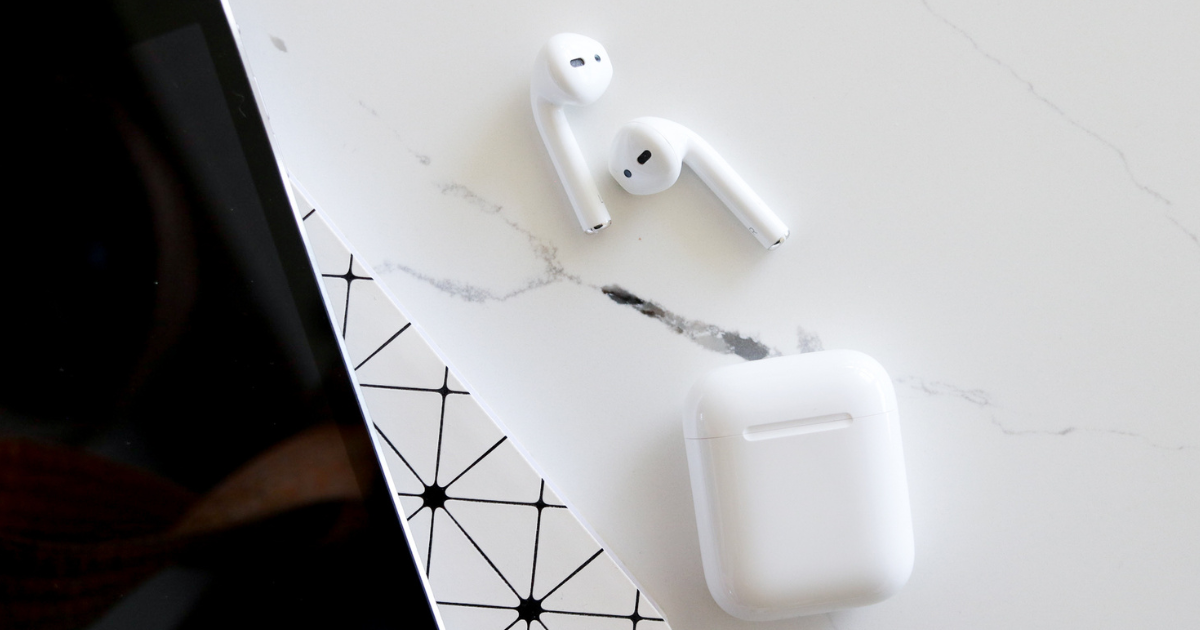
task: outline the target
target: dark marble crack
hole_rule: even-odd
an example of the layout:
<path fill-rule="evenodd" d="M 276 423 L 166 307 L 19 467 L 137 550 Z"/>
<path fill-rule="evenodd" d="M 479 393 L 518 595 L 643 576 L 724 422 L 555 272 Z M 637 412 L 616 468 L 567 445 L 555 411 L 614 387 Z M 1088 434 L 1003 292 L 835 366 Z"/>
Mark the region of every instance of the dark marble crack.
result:
<path fill-rule="evenodd" d="M 646 316 L 659 321 L 681 335 L 710 350 L 728 354 L 734 354 L 746 360 L 756 360 L 780 355 L 779 351 L 769 347 L 753 337 L 744 336 L 732 331 L 726 331 L 717 326 L 700 321 L 687 319 L 663 308 L 657 304 L 639 297 L 616 285 L 605 285 L 600 290 L 614 302 L 631 307 Z"/>
<path fill-rule="evenodd" d="M 1133 171 L 1127 156 L 1116 144 L 1079 122 L 1059 106 L 1041 93 L 1032 82 L 1022 76 L 1012 67 L 981 47 L 977 41 L 966 31 L 933 9 L 927 0 L 920 1 L 928 13 L 965 38 L 978 53 L 1008 73 L 1018 82 L 1023 85 L 1030 94 L 1070 124 L 1109 149 L 1118 157 L 1128 177 L 1134 186 L 1164 205 L 1172 205 L 1171 201 L 1158 191 L 1140 181 Z"/>

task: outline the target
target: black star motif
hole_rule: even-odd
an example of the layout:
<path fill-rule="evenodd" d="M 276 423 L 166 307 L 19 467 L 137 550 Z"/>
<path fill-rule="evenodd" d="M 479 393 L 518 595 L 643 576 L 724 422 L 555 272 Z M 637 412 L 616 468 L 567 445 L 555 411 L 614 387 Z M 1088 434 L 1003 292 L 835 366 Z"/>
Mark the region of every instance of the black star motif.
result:
<path fill-rule="evenodd" d="M 426 485 L 424 490 L 419 497 L 423 500 L 422 508 L 428 507 L 432 510 L 443 509 L 447 499 L 446 488 L 435 483 L 434 485 Z"/>
<path fill-rule="evenodd" d="M 542 599 L 529 598 L 521 599 L 516 608 L 518 619 L 527 622 L 540 621 L 540 617 L 544 610 L 542 606 Z"/>
<path fill-rule="evenodd" d="M 349 263 L 345 272 L 341 274 L 335 274 L 321 273 L 322 277 L 331 278 L 339 278 L 345 280 L 347 284 L 346 297 L 342 321 L 342 329 L 341 334 L 344 339 L 346 335 L 349 315 L 351 288 L 353 281 L 358 280 L 369 280 L 373 281 L 373 278 L 366 276 L 358 276 L 353 272 L 354 262 L 354 258 L 351 254 Z"/>

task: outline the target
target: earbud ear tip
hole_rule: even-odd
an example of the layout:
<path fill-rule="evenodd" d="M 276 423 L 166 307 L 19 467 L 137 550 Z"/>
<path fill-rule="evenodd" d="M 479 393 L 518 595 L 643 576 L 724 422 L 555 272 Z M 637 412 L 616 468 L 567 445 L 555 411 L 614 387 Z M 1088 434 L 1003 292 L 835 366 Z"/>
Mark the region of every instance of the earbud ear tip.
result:
<path fill-rule="evenodd" d="M 682 157 L 679 152 L 662 133 L 644 119 L 637 119 L 624 124 L 614 136 L 609 155 L 609 173 L 629 194 L 648 195 L 664 191 L 676 182 L 682 168 Z"/>
<path fill-rule="evenodd" d="M 612 77 L 612 66 L 607 52 L 599 42 L 582 35 L 571 33 L 561 33 L 552 37 L 541 50 L 535 62 L 533 91 L 559 105 L 587 106 L 595 102 L 606 92 Z"/>

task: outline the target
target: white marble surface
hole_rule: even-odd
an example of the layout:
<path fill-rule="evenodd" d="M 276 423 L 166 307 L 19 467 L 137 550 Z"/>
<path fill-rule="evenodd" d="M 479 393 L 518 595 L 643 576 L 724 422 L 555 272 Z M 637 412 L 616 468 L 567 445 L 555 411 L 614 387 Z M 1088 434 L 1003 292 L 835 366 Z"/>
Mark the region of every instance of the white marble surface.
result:
<path fill-rule="evenodd" d="M 1193 1 L 1132 4 L 1072 2 L 728 3 L 557 2 L 534 3 L 231 2 L 283 161 L 406 311 L 678 628 L 1195 628 L 1200 620 L 1200 239 L 1200 5 Z M 747 624 L 723 615 L 703 585 L 679 421 L 681 398 L 696 377 L 709 368 L 742 360 L 709 334 L 732 331 L 780 355 L 818 347 L 859 349 L 879 359 L 898 382 L 917 545 L 917 565 L 906 589 L 882 605 L 773 624 Z M 580 233 L 533 124 L 528 97 L 529 65 L 542 42 L 557 31 L 579 31 L 605 43 L 616 71 L 610 90 L 596 105 L 568 112 L 612 213 L 613 227 L 594 236 Z M 778 251 L 765 253 L 692 174 L 654 197 L 628 197 L 604 172 L 609 137 L 622 122 L 645 114 L 686 123 L 712 143 L 794 230 Z M 687 335 L 610 299 L 600 289 L 614 284 L 671 312 Z"/>

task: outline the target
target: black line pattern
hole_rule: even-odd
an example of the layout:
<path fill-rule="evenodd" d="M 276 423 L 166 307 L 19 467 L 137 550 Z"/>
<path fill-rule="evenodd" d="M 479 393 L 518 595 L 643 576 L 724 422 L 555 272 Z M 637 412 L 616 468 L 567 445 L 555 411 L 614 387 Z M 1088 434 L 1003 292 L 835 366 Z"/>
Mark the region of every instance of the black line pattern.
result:
<path fill-rule="evenodd" d="M 412 325 L 407 322 L 402 328 L 390 337 L 380 346 L 361 362 L 353 368 L 357 370 L 363 366 L 368 361 L 389 345 L 393 341 L 402 333 Z"/>
<path fill-rule="evenodd" d="M 362 280 L 373 281 L 373 278 L 366 276 L 359 276 L 353 272 L 354 264 L 354 257 L 351 253 L 347 268 L 345 272 L 341 274 L 337 274 L 321 273 L 322 277 L 329 278 L 341 278 L 347 282 L 345 303 L 342 321 L 342 337 L 345 338 L 349 321 L 349 310 L 351 290 L 353 282 L 357 280 Z"/>
<path fill-rule="evenodd" d="M 466 392 L 453 390 L 448 387 L 449 374 L 446 368 L 441 388 L 425 388 L 363 384 L 362 387 L 439 393 L 442 397 L 442 407 L 438 435 L 438 453 L 433 480 L 427 481 L 418 473 L 378 424 L 374 426 L 389 448 L 425 487 L 421 493 L 398 492 L 400 496 L 420 498 L 423 505 L 407 517 L 410 521 L 426 508 L 431 511 L 426 554 L 426 575 L 434 562 L 433 555 L 434 532 L 440 515 L 453 523 L 518 600 L 515 606 L 460 602 L 438 600 L 439 605 L 478 608 L 512 610 L 517 613 L 517 618 L 508 628 L 523 621 L 529 626 L 535 621 L 545 629 L 540 615 L 546 613 L 619 619 L 629 619 L 633 630 L 643 621 L 663 622 L 662 617 L 648 617 L 640 615 L 638 611 L 642 593 L 635 590 L 635 604 L 631 615 L 623 615 L 553 609 L 547 607 L 542 603 L 603 553 L 604 549 L 598 549 L 566 577 L 540 597 L 535 598 L 533 594 L 541 536 L 542 513 L 547 509 L 566 509 L 565 506 L 548 503 L 545 499 L 545 482 L 541 480 L 538 500 L 530 502 L 496 500 L 448 496 L 446 490 L 503 444 L 508 437 L 502 437 L 447 483 L 439 485 L 437 480 L 440 469 L 445 418 L 445 399 L 451 395 L 470 395 Z M 467 503 L 489 503 L 530 507 L 537 510 L 533 562 L 530 574 L 527 595 L 523 595 L 503 573 L 462 524 L 447 505 L 456 501 Z M 384 345 L 395 339 L 395 334 Z"/>
<path fill-rule="evenodd" d="M 540 597 L 535 597 L 535 583 L 539 562 L 546 551 L 543 543 L 543 515 L 546 510 L 566 510 L 566 506 L 548 500 L 545 481 L 541 479 L 536 501 L 525 501 L 455 496 L 451 488 L 472 470 L 504 449 L 512 449 L 503 435 L 447 482 L 439 483 L 446 436 L 446 400 L 452 396 L 470 396 L 469 392 L 451 388 L 449 370 L 443 366 L 442 384 L 435 388 L 361 382 L 362 389 L 389 390 L 436 393 L 441 397 L 437 429 L 436 451 L 431 479 L 426 479 L 379 424 L 374 424 L 374 429 L 388 448 L 423 488 L 420 492 L 397 492 L 400 497 L 420 500 L 420 506 L 407 515 L 409 522 L 423 512 L 429 510 L 428 538 L 425 551 L 425 569 L 427 577 L 435 561 L 434 554 L 434 535 L 436 530 L 450 526 L 459 532 L 518 602 L 514 605 L 438 600 L 439 606 L 466 609 L 487 609 L 512 611 L 517 616 L 505 628 L 552 630 L 556 620 L 551 619 L 548 627 L 544 614 L 628 620 L 630 630 L 636 630 L 642 622 L 653 622 L 655 627 L 668 628 L 663 617 L 642 615 L 639 610 L 645 606 L 641 592 L 629 585 L 635 596 L 632 614 L 624 615 L 560 609 L 546 606 L 545 601 L 560 590 L 605 552 L 598 547 L 568 574 Z M 471 504 L 516 506 L 536 510 L 533 543 L 533 554 L 528 581 L 505 574 L 455 512 L 456 507 Z M 338 278 L 347 282 L 341 334 L 345 337 L 350 321 L 350 286 L 357 280 L 374 281 L 371 277 L 355 274 L 352 254 L 346 271 L 340 274 L 322 273 L 324 278 Z M 412 325 L 407 322 L 354 367 L 356 371 L 369 363 Z M 558 618 L 559 626 L 566 623 Z"/>

